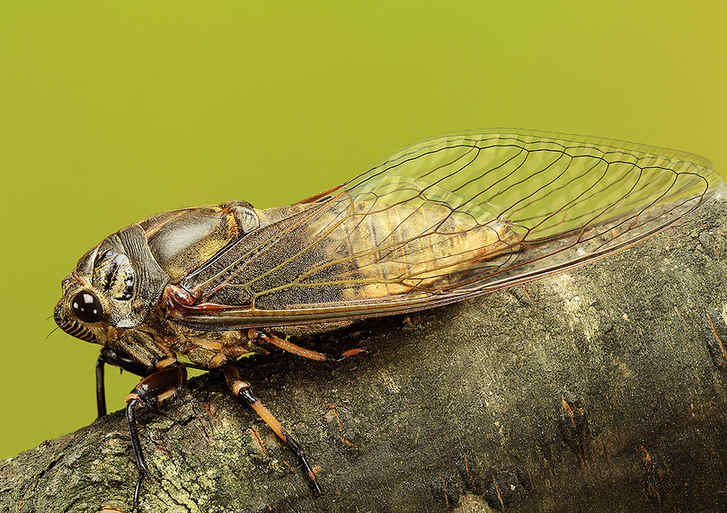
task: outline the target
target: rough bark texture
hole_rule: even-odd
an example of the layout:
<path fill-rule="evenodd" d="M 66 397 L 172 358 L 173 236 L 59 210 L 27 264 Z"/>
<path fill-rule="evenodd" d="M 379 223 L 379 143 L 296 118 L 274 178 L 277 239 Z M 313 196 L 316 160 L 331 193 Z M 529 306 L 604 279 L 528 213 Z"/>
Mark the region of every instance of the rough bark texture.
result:
<path fill-rule="evenodd" d="M 304 342 L 318 348 L 367 346 L 371 353 L 337 364 L 309 362 L 284 355 L 248 362 L 247 375 L 259 397 L 297 437 L 317 466 L 325 495 L 314 501 L 292 455 L 277 443 L 271 431 L 244 405 L 231 398 L 220 379 L 210 375 L 192 381 L 184 394 L 158 410 L 140 413 L 141 439 L 154 477 L 144 482 L 140 510 L 151 512 L 330 512 L 549 511 L 727 511 L 727 237 L 727 210 L 723 204 L 714 204 L 686 223 L 626 252 L 572 272 L 473 301 L 412 316 L 374 321 Z M 66 512 L 129 511 L 136 471 L 122 412 L 113 413 L 82 429 L 0 463 L 0 512 Z"/>

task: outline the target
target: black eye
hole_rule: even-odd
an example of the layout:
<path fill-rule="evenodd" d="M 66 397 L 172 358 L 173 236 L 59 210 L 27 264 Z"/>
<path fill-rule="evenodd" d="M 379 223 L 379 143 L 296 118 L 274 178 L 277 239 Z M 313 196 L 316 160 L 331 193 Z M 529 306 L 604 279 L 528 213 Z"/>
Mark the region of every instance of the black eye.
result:
<path fill-rule="evenodd" d="M 91 293 L 83 290 L 74 296 L 71 303 L 72 310 L 79 320 L 89 323 L 98 322 L 103 317 L 103 311 L 100 303 L 97 297 Z"/>

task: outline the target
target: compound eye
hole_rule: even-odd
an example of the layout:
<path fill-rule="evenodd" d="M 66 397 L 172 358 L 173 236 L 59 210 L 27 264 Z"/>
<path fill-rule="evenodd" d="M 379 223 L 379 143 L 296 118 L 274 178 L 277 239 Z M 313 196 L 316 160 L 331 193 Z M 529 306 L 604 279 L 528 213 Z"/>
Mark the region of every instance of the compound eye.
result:
<path fill-rule="evenodd" d="M 100 303 L 97 297 L 88 291 L 83 291 L 76 294 L 73 298 L 71 304 L 72 309 L 77 318 L 83 322 L 92 323 L 100 321 L 103 315 L 103 311 Z"/>

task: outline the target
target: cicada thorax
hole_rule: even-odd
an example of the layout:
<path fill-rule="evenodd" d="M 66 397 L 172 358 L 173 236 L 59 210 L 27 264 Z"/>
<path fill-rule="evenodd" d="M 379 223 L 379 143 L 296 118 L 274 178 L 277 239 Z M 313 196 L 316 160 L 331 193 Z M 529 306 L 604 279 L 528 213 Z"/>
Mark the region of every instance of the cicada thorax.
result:
<path fill-rule="evenodd" d="M 238 201 L 213 206 L 183 209 L 163 213 L 145 220 L 140 223 L 145 232 L 148 244 L 155 259 L 168 275 L 172 283 L 178 282 L 195 269 L 201 266 L 227 245 L 259 226 L 258 215 L 249 203 Z"/>
<path fill-rule="evenodd" d="M 140 223 L 146 234 L 148 245 L 155 259 L 169 277 L 168 290 L 176 290 L 184 295 L 190 293 L 177 284 L 193 271 L 205 265 L 226 247 L 258 228 L 260 223 L 258 214 L 248 202 L 234 201 L 214 206 L 184 209 L 160 214 Z M 156 343 L 183 361 L 190 361 L 203 367 L 214 368 L 240 356 L 252 352 L 250 342 L 244 332 L 229 332 L 201 331 L 178 324 L 169 322 L 164 307 L 164 296 L 145 324 L 156 336 Z"/>

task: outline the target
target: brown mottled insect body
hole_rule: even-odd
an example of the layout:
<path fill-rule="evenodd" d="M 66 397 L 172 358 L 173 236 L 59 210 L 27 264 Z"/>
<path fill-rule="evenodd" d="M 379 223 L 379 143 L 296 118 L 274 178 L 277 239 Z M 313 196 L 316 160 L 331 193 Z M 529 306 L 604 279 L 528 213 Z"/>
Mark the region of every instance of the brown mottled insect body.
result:
<path fill-rule="evenodd" d="M 336 360 L 361 353 L 358 347 L 334 356 L 303 348 L 282 336 L 328 331 L 361 319 L 418 311 L 471 298 L 568 270 L 633 246 L 673 224 L 711 198 L 721 182 L 706 159 L 686 153 L 607 139 L 528 131 L 486 131 L 478 133 L 448 136 L 414 145 L 341 185 L 290 206 L 260 210 L 243 201 L 166 212 L 135 223 L 106 237 L 80 259 L 76 268 L 62 283 L 63 294 L 54 311 L 55 322 L 68 334 L 103 346 L 96 367 L 98 413 L 106 414 L 102 371 L 107 362 L 144 377 L 128 396 L 126 412 L 139 475 L 134 496 L 135 506 L 147 469 L 134 419 L 136 408 L 154 406 L 174 394 L 187 378 L 183 368 L 221 369 L 233 394 L 248 403 L 299 459 L 314 493 L 320 493 L 319 483 L 300 445 L 256 398 L 234 364 L 239 357 L 268 353 L 275 348 L 315 361 Z"/>

